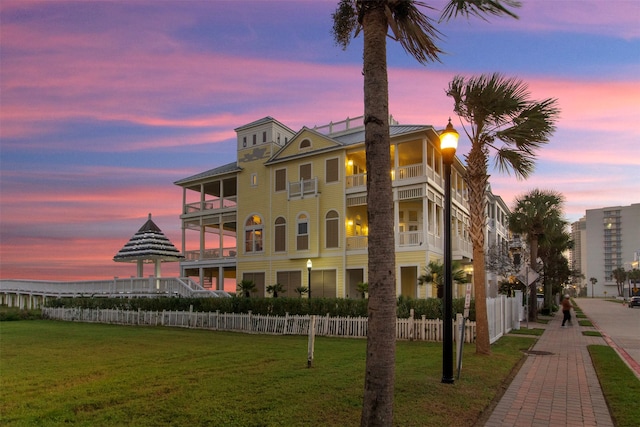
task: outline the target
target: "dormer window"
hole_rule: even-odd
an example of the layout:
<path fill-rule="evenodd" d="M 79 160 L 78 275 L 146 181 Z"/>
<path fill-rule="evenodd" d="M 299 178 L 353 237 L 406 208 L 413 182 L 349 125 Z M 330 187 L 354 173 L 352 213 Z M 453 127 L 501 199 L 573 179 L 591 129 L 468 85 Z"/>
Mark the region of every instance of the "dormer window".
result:
<path fill-rule="evenodd" d="M 300 150 L 304 149 L 311 148 L 311 141 L 308 139 L 304 139 L 304 140 L 300 142 L 299 148 Z"/>

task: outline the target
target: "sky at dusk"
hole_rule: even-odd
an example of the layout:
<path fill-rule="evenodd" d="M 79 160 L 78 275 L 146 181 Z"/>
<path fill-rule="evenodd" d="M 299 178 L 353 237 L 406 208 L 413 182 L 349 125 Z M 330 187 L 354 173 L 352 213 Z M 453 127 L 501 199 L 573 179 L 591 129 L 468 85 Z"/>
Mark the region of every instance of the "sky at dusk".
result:
<path fill-rule="evenodd" d="M 135 264 L 114 263 L 112 258 L 152 213 L 154 221 L 180 250 L 182 190 L 174 181 L 236 160 L 234 128 L 270 115 L 294 130 L 363 115 L 362 34 L 345 51 L 335 45 L 330 31 L 337 0 L 292 1 L 26 1 L 2 0 L 0 6 L 0 278 L 53 280 L 105 279 L 135 275 Z M 429 124 L 443 129 L 450 115 L 460 128 L 445 90 L 453 77 L 497 72 L 526 81 L 533 99 L 557 98 L 562 114 L 550 142 L 539 153 L 536 171 L 526 182 L 491 170 L 491 188 L 511 207 L 515 197 L 537 188 L 559 191 L 566 197 L 565 214 L 570 222 L 581 218 L 585 210 L 640 202 L 640 2 L 636 0 L 522 0 L 523 7 L 516 11 L 520 18 L 457 18 L 437 25 L 443 36 L 438 45 L 445 53 L 439 63 L 420 65 L 389 38 L 388 45 L 390 112 L 401 124 Z M 424 0 L 438 10 L 426 11 L 437 22 L 444 0 Z M 162 264 L 163 276 L 178 276 L 178 263 Z M 469 143 L 462 138 L 458 156 L 468 154 Z M 149 265 L 144 274 L 154 273 Z"/>

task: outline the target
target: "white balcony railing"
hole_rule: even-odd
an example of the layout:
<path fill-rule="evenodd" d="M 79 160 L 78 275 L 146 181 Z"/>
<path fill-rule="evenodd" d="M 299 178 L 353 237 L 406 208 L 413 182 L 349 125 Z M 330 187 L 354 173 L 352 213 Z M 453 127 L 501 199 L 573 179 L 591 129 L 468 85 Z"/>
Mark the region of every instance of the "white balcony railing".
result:
<path fill-rule="evenodd" d="M 232 247 L 230 248 L 222 248 L 222 250 L 218 248 L 210 249 L 205 249 L 204 251 L 196 250 L 185 251 L 185 261 L 191 261 L 206 260 L 222 258 L 231 258 L 236 257 L 237 253 L 237 248 Z"/>
<path fill-rule="evenodd" d="M 218 210 L 222 209 L 235 208 L 237 205 L 237 199 L 236 196 L 222 199 L 215 199 L 196 202 L 190 203 L 184 205 L 184 213 L 186 214 L 203 211 Z"/>
<path fill-rule="evenodd" d="M 359 250 L 366 249 L 368 246 L 368 236 L 350 236 L 352 237 L 347 237 L 347 250 Z"/>
<path fill-rule="evenodd" d="M 317 178 L 306 180 L 288 182 L 288 194 L 289 198 L 302 197 L 312 195 L 316 195 L 318 192 Z"/>
<path fill-rule="evenodd" d="M 398 236 L 398 244 L 400 247 L 415 246 L 419 246 L 422 244 L 423 236 L 423 231 L 409 231 L 407 232 L 400 232 Z"/>
<path fill-rule="evenodd" d="M 366 173 L 361 173 L 363 174 L 347 175 L 346 178 L 346 189 L 361 187 L 366 187 L 366 182 L 367 176 L 366 178 Z"/>

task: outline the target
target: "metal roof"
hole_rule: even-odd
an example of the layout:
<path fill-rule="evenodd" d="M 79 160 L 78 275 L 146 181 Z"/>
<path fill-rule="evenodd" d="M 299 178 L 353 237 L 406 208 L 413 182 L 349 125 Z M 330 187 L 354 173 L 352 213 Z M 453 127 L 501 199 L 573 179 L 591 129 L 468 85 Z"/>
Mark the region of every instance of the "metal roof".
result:
<path fill-rule="evenodd" d="M 184 258 L 180 251 L 176 248 L 155 223 L 151 220 L 151 213 L 147 221 L 112 259 L 116 262 L 120 262 L 151 261 L 159 260 L 162 261 L 176 261 Z"/>
<path fill-rule="evenodd" d="M 213 176 L 226 174 L 232 172 L 238 172 L 242 170 L 237 164 L 236 162 L 232 162 L 225 165 L 220 166 L 216 168 L 205 171 L 200 173 L 174 182 L 175 185 L 181 185 L 193 182 L 202 179 L 213 177 Z"/>
<path fill-rule="evenodd" d="M 365 133 L 364 129 L 360 129 L 352 133 L 343 134 L 338 136 L 333 137 L 328 136 L 344 145 L 351 145 L 360 143 L 364 143 L 365 139 Z M 390 125 L 390 136 L 392 137 L 403 134 L 408 133 L 425 130 L 432 127 L 427 125 Z"/>

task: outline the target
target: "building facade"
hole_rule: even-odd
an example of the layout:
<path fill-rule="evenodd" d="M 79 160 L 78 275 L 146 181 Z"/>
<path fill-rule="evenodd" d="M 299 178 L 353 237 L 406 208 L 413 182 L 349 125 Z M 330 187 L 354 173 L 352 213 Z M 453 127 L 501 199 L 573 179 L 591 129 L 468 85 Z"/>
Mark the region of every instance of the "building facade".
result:
<path fill-rule="evenodd" d="M 284 296 L 296 296 L 295 288 L 310 287 L 313 297 L 359 298 L 358 283 L 367 282 L 368 221 L 367 216 L 366 161 L 362 117 L 313 128 L 304 127 L 295 132 L 270 116 L 236 129 L 237 161 L 179 180 L 174 184 L 183 187 L 182 248 L 185 259 L 181 263 L 182 276 L 190 276 L 206 287 L 223 289 L 224 281 L 252 280 L 257 286 L 257 296 L 267 296 L 266 287 L 278 283 L 287 290 Z M 391 166 L 394 206 L 396 274 L 397 295 L 421 298 L 435 296 L 436 289 L 429 285 L 418 285 L 418 279 L 430 261 L 443 261 L 443 169 L 438 132 L 430 125 L 401 125 L 391 119 Z M 466 186 L 463 180 L 464 166 L 456 157 L 452 170 L 452 256 L 463 264 L 471 277 L 472 247 L 469 234 L 469 215 Z M 506 245 L 506 207 L 500 198 L 489 195 L 488 214 L 490 218 L 487 241 Z M 454 296 L 465 294 L 463 285 L 454 290 Z M 309 260 L 313 268 L 306 268 Z"/>
<path fill-rule="evenodd" d="M 629 270 L 637 267 L 640 250 L 640 203 L 627 206 L 608 207 L 597 209 L 587 210 L 585 216 L 572 224 L 572 233 L 575 244 L 571 256 L 573 267 L 583 273 L 582 286 L 586 286 L 588 296 L 618 296 L 617 286 L 612 274 L 615 269 L 620 267 Z M 625 297 L 628 289 L 625 286 Z"/>

